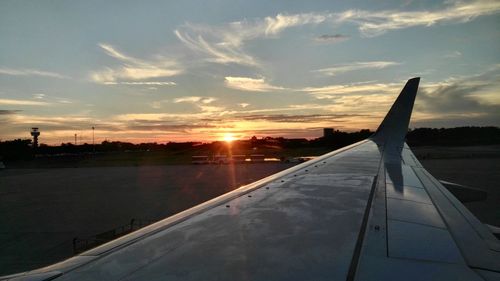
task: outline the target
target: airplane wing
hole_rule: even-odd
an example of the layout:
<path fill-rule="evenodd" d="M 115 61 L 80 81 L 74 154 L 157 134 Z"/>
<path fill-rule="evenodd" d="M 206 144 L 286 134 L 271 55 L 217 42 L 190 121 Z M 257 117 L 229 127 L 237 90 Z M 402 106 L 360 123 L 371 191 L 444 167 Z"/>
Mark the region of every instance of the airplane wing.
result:
<path fill-rule="evenodd" d="M 477 219 L 437 180 L 423 168 L 404 141 L 418 87 L 419 77 L 409 80 L 377 131 L 371 138 L 332 152 L 235 190 L 120 238 L 54 265 L 24 273 L 3 277 L 12 280 L 267 280 L 500 280 L 500 243 L 490 230 Z"/>

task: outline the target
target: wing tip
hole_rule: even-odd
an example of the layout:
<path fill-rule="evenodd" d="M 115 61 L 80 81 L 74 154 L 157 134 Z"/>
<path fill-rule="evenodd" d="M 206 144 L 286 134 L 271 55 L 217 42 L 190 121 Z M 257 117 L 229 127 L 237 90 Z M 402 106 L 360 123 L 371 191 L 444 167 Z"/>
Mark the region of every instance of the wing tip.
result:
<path fill-rule="evenodd" d="M 404 142 L 410 119 L 420 80 L 420 77 L 413 77 L 408 80 L 394 103 L 375 133 L 373 138 L 379 142 L 385 142 L 392 139 L 399 147 Z"/>

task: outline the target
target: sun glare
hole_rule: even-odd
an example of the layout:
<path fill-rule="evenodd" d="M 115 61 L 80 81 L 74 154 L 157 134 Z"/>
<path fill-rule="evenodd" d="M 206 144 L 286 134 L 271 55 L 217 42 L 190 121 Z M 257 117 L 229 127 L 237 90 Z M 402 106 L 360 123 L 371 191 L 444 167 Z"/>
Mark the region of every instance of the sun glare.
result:
<path fill-rule="evenodd" d="M 227 133 L 223 135 L 223 139 L 224 141 L 229 143 L 235 140 L 236 139 L 234 135 L 230 133 Z"/>

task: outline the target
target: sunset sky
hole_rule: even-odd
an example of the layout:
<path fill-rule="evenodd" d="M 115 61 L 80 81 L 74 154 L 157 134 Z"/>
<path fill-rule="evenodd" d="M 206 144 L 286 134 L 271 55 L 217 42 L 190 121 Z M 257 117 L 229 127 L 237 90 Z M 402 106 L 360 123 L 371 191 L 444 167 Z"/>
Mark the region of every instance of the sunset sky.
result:
<path fill-rule="evenodd" d="M 239 139 L 254 136 L 319 137 L 323 127 L 333 127 L 340 130 L 375 129 L 407 80 L 415 76 L 422 77 L 411 127 L 448 127 L 478 125 L 500 125 L 500 1 L 267 1 L 233 1 L 33 1 L 0 1 L 0 139 L 29 138 L 30 127 L 40 127 L 40 142 L 51 144 L 73 141 L 75 132 L 81 142 L 91 142 L 93 125 L 97 143 L 105 139 L 135 142 L 206 141 L 221 139 L 229 132 Z"/>

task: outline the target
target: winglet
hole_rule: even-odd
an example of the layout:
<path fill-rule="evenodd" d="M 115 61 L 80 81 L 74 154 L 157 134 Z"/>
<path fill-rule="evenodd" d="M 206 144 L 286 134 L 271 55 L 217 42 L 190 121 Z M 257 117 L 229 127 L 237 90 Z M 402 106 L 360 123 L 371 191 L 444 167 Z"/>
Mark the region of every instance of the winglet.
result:
<path fill-rule="evenodd" d="M 418 87 L 420 79 L 421 78 L 417 77 L 409 80 L 408 81 L 401 92 L 375 133 L 372 137 L 374 141 L 381 145 L 383 144 L 402 148 L 408 129 L 410 119 Z"/>

